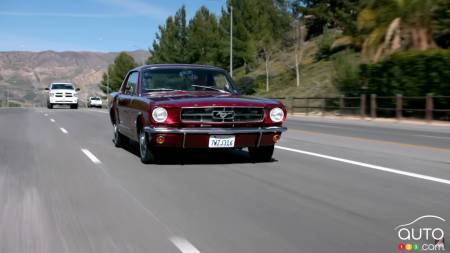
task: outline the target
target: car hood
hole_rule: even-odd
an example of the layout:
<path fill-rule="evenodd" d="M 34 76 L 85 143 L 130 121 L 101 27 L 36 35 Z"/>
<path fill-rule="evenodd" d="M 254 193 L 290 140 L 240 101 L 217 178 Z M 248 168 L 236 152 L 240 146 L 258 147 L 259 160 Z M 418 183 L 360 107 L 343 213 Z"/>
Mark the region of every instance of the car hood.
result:
<path fill-rule="evenodd" d="M 53 89 L 55 90 L 50 90 L 50 92 L 57 93 L 62 93 L 60 92 L 65 93 L 76 93 L 76 91 L 72 89 Z"/>
<path fill-rule="evenodd" d="M 154 106 L 179 107 L 191 107 L 214 106 L 234 106 L 239 107 L 243 106 L 248 107 L 255 107 L 282 106 L 281 102 L 273 99 L 251 97 L 235 94 L 215 92 L 187 92 L 181 91 L 179 92 L 155 92 L 146 94 L 145 96 L 153 101 Z"/>

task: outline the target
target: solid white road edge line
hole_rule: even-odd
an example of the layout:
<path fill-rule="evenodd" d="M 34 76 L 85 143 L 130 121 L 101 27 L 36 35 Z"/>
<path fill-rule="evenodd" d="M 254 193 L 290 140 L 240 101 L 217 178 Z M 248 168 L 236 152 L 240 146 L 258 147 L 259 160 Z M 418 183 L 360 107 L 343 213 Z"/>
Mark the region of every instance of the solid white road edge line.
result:
<path fill-rule="evenodd" d="M 81 151 L 95 164 L 100 164 L 101 162 L 96 156 L 89 151 L 90 150 L 84 149 L 82 147 Z"/>
<path fill-rule="evenodd" d="M 325 155 L 317 153 L 306 151 L 296 149 L 280 146 L 275 146 L 275 148 L 279 149 L 298 153 L 317 157 L 331 160 L 349 164 L 360 166 L 372 169 L 390 173 L 411 177 L 426 180 L 445 184 L 450 185 L 450 180 L 434 177 L 416 173 L 399 170 L 371 164 L 341 158 Z"/>
<path fill-rule="evenodd" d="M 65 134 L 69 133 L 68 132 L 67 130 L 61 127 L 60 130 Z"/>
<path fill-rule="evenodd" d="M 49 120 L 52 122 L 56 122 L 55 121 L 53 118 Z"/>
<path fill-rule="evenodd" d="M 170 240 L 182 253 L 201 253 L 198 249 L 194 247 L 191 243 L 184 238 L 180 237 L 171 237 Z"/>

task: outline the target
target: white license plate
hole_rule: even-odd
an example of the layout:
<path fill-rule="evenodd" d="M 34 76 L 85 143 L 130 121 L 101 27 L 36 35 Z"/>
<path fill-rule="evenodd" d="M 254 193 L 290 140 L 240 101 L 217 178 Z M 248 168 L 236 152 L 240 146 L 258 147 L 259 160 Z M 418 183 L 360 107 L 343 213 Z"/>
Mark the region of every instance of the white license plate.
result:
<path fill-rule="evenodd" d="M 230 148 L 234 147 L 235 143 L 235 136 L 213 135 L 209 137 L 209 148 Z"/>

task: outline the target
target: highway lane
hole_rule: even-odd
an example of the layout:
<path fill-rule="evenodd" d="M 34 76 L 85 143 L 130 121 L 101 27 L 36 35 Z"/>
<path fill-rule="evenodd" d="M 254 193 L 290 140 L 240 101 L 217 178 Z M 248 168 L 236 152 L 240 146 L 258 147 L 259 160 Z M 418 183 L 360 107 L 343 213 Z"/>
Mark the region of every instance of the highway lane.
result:
<path fill-rule="evenodd" d="M 393 122 L 378 122 L 355 120 L 340 120 L 324 118 L 291 116 L 287 124 L 288 128 L 301 129 L 307 131 L 352 137 L 383 141 L 425 146 L 450 149 L 450 126 L 433 126 L 414 124 L 401 124 Z"/>
<path fill-rule="evenodd" d="M 230 252 L 393 252 L 399 242 L 394 231 L 395 226 L 406 223 L 422 215 L 433 214 L 449 219 L 450 208 L 449 185 L 376 170 L 289 151 L 277 149 L 274 162 L 253 164 L 245 152 L 175 152 L 161 164 L 143 165 L 139 161 L 135 144 L 125 149 L 116 149 L 111 142 L 112 130 L 106 114 L 95 110 L 6 109 L 0 112 L 0 252 L 184 252 Z M 330 132 L 330 128 L 309 126 L 300 119 L 287 123 L 291 128 L 279 146 L 319 153 L 450 180 L 449 151 L 442 144 L 424 143 L 415 138 L 413 143 L 388 127 L 375 127 L 379 134 L 395 135 L 397 139 L 377 136 L 369 127 L 356 124 L 349 124 L 358 130 L 357 136 L 340 132 Z M 413 129 L 414 134 L 421 133 L 447 137 L 445 131 Z M 81 149 L 89 151 L 98 161 L 87 156 Z"/>

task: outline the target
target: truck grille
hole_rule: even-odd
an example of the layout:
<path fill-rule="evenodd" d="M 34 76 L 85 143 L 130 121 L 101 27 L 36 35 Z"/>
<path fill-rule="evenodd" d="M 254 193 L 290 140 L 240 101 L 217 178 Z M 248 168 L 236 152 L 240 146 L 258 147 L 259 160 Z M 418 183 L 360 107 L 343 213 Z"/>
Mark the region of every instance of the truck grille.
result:
<path fill-rule="evenodd" d="M 56 92 L 55 95 L 55 97 L 73 97 L 73 93 L 66 93 L 60 92 Z"/>
<path fill-rule="evenodd" d="M 264 117 L 264 108 L 246 107 L 200 107 L 198 108 L 182 108 L 181 113 L 181 121 L 184 122 L 197 123 L 195 122 L 203 123 L 228 122 L 232 123 L 247 122 L 259 122 L 263 121 Z"/>

